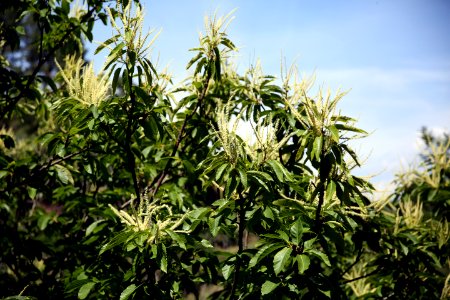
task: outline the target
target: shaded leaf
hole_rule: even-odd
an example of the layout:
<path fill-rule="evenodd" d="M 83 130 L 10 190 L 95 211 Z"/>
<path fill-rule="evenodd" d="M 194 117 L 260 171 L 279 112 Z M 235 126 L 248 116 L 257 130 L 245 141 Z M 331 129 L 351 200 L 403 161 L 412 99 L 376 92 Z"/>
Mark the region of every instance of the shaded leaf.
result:
<path fill-rule="evenodd" d="M 276 276 L 277 275 L 284 269 L 285 265 L 289 259 L 292 251 L 292 248 L 288 247 L 286 247 L 281 250 L 274 256 L 273 265 Z"/>

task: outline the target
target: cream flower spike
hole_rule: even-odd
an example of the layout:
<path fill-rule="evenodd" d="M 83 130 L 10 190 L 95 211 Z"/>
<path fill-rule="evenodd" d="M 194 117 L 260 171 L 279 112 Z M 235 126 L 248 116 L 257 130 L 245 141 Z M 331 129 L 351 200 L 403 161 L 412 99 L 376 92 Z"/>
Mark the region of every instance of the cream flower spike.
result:
<path fill-rule="evenodd" d="M 167 235 L 167 230 L 179 233 L 189 233 L 190 231 L 176 229 L 186 220 L 188 213 L 181 215 L 182 216 L 173 214 L 171 208 L 166 204 L 160 204 L 158 200 L 151 203 L 147 193 L 145 192 L 141 194 L 141 200 L 136 211 L 132 205 L 132 213 L 130 214 L 123 210 L 119 210 L 110 204 L 109 206 L 116 216 L 118 216 L 123 224 L 129 229 L 135 232 L 146 232 L 150 234 L 147 240 L 148 244 L 156 243 L 160 239 Z M 162 219 L 161 219 L 165 214 L 161 212 L 165 210 L 167 215 Z M 135 199 L 134 195 L 131 200 L 131 204 Z"/>
<path fill-rule="evenodd" d="M 67 85 L 67 89 L 70 97 L 78 101 L 87 107 L 92 105 L 99 106 L 102 101 L 104 101 L 108 94 L 109 90 L 109 83 L 106 75 L 97 76 L 93 69 L 93 64 L 91 63 L 84 66 L 84 62 L 82 58 L 76 58 L 76 56 L 67 56 L 65 60 L 65 66 L 63 69 L 55 59 L 56 64 L 60 71 L 60 73 Z"/>

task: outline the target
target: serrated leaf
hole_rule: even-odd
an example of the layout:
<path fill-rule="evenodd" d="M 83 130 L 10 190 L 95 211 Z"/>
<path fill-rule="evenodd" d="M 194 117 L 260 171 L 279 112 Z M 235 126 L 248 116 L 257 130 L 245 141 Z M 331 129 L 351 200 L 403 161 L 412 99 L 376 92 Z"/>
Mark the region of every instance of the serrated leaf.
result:
<path fill-rule="evenodd" d="M 117 68 L 114 73 L 112 83 L 112 92 L 114 95 L 117 87 L 117 84 L 119 79 L 120 73 L 122 70 L 121 68 Z"/>
<path fill-rule="evenodd" d="M 33 199 L 35 198 L 37 191 L 36 189 L 31 187 L 27 187 L 27 191 L 30 198 Z"/>
<path fill-rule="evenodd" d="M 127 300 L 135 291 L 135 290 L 139 287 L 134 284 L 132 284 L 122 291 L 122 292 L 119 299 L 122 300 Z"/>
<path fill-rule="evenodd" d="M 99 220 L 97 221 L 96 221 L 89 225 L 87 229 L 86 228 L 86 232 L 85 236 L 86 236 L 90 235 L 97 226 L 100 223 L 105 221 L 103 220 Z"/>
<path fill-rule="evenodd" d="M 293 237 L 293 242 L 298 245 L 302 237 L 303 233 L 303 226 L 302 221 L 303 220 L 299 219 L 291 226 L 290 231 L 291 233 L 294 238 Z"/>
<path fill-rule="evenodd" d="M 321 136 L 317 136 L 314 140 L 312 152 L 312 156 L 311 158 L 315 156 L 317 160 L 320 160 L 321 153 L 322 151 L 323 137 Z"/>
<path fill-rule="evenodd" d="M 160 267 L 163 272 L 167 273 L 168 264 L 167 253 L 166 248 L 164 244 L 161 244 L 162 254 L 160 262 Z"/>
<path fill-rule="evenodd" d="M 246 189 L 248 185 L 247 180 L 247 175 L 245 171 L 239 168 L 237 170 L 239 174 L 239 176 L 241 180 L 242 186 L 243 184 L 244 189 Z"/>
<path fill-rule="evenodd" d="M 225 264 L 222 268 L 222 273 L 225 280 L 229 280 L 228 279 L 233 272 L 235 268 L 234 264 Z"/>
<path fill-rule="evenodd" d="M 271 166 L 275 173 L 277 177 L 280 182 L 283 182 L 284 178 L 283 166 L 277 161 L 273 160 L 268 160 L 267 163 Z"/>
<path fill-rule="evenodd" d="M 292 251 L 292 248 L 288 247 L 286 247 L 281 250 L 274 256 L 273 265 L 276 276 L 277 275 L 284 269 L 285 265 L 289 259 Z"/>
<path fill-rule="evenodd" d="M 336 185 L 334 181 L 332 180 L 330 180 L 327 187 L 326 192 L 326 201 L 329 202 L 330 202 L 332 198 L 336 191 Z"/>
<path fill-rule="evenodd" d="M 117 40 L 119 37 L 119 35 L 116 35 L 108 39 L 98 46 L 95 51 L 94 54 L 96 54 L 98 53 L 106 47 Z"/>
<path fill-rule="evenodd" d="M 78 298 L 81 299 L 85 299 L 89 294 L 91 290 L 95 285 L 97 283 L 93 282 L 89 282 L 81 286 L 81 287 L 78 292 Z"/>
<path fill-rule="evenodd" d="M 258 262 L 271 253 L 276 250 L 283 247 L 284 245 L 280 243 L 273 244 L 271 243 L 272 244 L 267 244 L 260 248 L 253 258 L 250 260 L 249 264 L 249 268 L 253 268 Z"/>
<path fill-rule="evenodd" d="M 327 128 L 329 129 L 332 139 L 337 143 L 339 143 L 339 132 L 335 126 L 333 125 L 332 125 Z"/>
<path fill-rule="evenodd" d="M 297 256 L 298 268 L 300 274 L 302 274 L 308 269 L 310 264 L 310 260 L 308 256 L 304 254 L 302 254 Z"/>
<path fill-rule="evenodd" d="M 261 288 L 261 293 L 262 295 L 266 295 L 270 293 L 275 289 L 278 287 L 279 283 L 274 283 L 270 281 L 265 281 Z"/>
<path fill-rule="evenodd" d="M 203 239 L 201 242 L 202 245 L 207 248 L 213 248 L 212 244 L 207 240 Z"/>
<path fill-rule="evenodd" d="M 363 130 L 349 125 L 343 124 L 335 124 L 335 127 L 340 130 L 351 131 L 351 132 L 355 132 L 363 134 L 367 134 L 367 132 Z"/>
<path fill-rule="evenodd" d="M 188 62 L 186 69 L 188 69 L 198 60 L 202 57 L 203 53 L 201 52 L 200 51 L 197 55 Z"/>
<path fill-rule="evenodd" d="M 312 249 L 308 251 L 310 253 L 321 259 L 327 266 L 331 267 L 331 264 L 327 255 L 326 254 L 314 249 Z"/>
<path fill-rule="evenodd" d="M 57 175 L 60 181 L 64 184 L 71 183 L 73 186 L 74 182 L 74 181 L 70 171 L 65 167 L 61 165 L 58 164 L 54 165 L 55 169 L 56 169 Z"/>
<path fill-rule="evenodd" d="M 224 171 L 229 165 L 228 163 L 225 163 L 223 164 L 218 168 L 216 172 L 215 179 L 217 181 L 219 181 Z"/>
<path fill-rule="evenodd" d="M 114 236 L 107 244 L 103 245 L 99 253 L 100 255 L 106 251 L 107 251 L 119 245 L 124 243 L 128 240 L 132 238 L 135 234 L 132 233 L 128 231 L 124 231 Z"/>

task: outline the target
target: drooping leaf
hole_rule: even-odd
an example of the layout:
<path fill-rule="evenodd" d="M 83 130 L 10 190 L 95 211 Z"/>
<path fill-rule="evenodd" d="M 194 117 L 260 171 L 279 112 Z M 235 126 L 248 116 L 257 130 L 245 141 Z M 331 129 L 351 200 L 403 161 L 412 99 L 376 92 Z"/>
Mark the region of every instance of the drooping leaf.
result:
<path fill-rule="evenodd" d="M 261 293 L 262 295 L 266 295 L 270 293 L 275 289 L 278 287 L 279 283 L 275 283 L 268 280 L 266 281 L 265 281 L 261 288 Z"/>
<path fill-rule="evenodd" d="M 299 273 L 302 274 L 308 269 L 310 264 L 310 260 L 308 256 L 304 254 L 301 254 L 296 257 L 297 260 Z"/>
<path fill-rule="evenodd" d="M 251 268 L 255 267 L 258 263 L 260 261 L 265 257 L 271 253 L 283 247 L 285 245 L 281 243 L 274 243 L 276 244 L 271 243 L 269 244 L 267 244 L 260 248 L 256 254 L 252 258 L 249 263 L 249 268 Z"/>
<path fill-rule="evenodd" d="M 89 294 L 91 290 L 96 284 L 95 282 L 89 282 L 81 286 L 81 287 L 78 292 L 78 299 L 85 299 Z"/>
<path fill-rule="evenodd" d="M 139 286 L 134 285 L 136 284 L 132 284 L 122 291 L 122 292 L 119 299 L 122 300 L 127 300 L 136 290 Z"/>
<path fill-rule="evenodd" d="M 331 267 L 331 264 L 327 255 L 326 254 L 315 249 L 310 249 L 308 252 L 314 255 L 322 260 L 327 266 Z"/>
<path fill-rule="evenodd" d="M 292 250 L 292 248 L 288 247 L 286 247 L 282 249 L 274 256 L 273 265 L 276 276 L 277 275 L 283 270 L 286 264 L 290 257 Z"/>
<path fill-rule="evenodd" d="M 56 169 L 57 175 L 59 179 L 63 184 L 67 184 L 69 183 L 73 185 L 74 183 L 74 181 L 71 172 L 65 167 L 61 165 L 57 164 L 53 166 Z"/>
<path fill-rule="evenodd" d="M 228 279 L 233 272 L 235 268 L 235 265 L 233 264 L 225 264 L 222 268 L 222 273 L 224 277 L 225 280 L 229 280 Z"/>

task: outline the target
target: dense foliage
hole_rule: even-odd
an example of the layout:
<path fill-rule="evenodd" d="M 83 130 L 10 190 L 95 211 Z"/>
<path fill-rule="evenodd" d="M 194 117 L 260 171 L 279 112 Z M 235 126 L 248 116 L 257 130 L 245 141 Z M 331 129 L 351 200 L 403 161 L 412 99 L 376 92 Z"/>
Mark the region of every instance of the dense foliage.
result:
<path fill-rule="evenodd" d="M 373 187 L 366 179 L 353 175 L 351 171 L 361 163 L 348 143 L 351 139 L 364 137 L 366 133 L 355 126 L 355 120 L 342 114 L 336 107 L 345 93 L 324 91 L 314 87 L 313 80 L 299 77 L 296 68 L 284 66 L 280 78 L 264 74 L 258 62 L 241 75 L 233 67 L 232 54 L 237 49 L 226 33 L 231 17 L 206 17 L 198 48 L 191 49 L 194 57 L 188 64 L 192 76 L 176 86 L 167 71 L 155 65 L 149 52 L 159 33 L 142 31 L 143 13 L 139 3 L 123 0 L 111 5 L 102 0 L 89 0 L 83 8 L 64 0 L 44 1 L 21 0 L 13 7 L 3 2 L 0 29 L 0 227 L 0 296 L 22 299 L 26 296 L 50 299 L 72 298 L 85 299 L 168 299 L 210 297 L 223 299 L 279 297 L 287 299 L 411 298 L 444 299 L 450 295 L 449 254 L 450 157 L 448 137 L 438 138 L 423 132 L 427 148 L 418 167 L 398 176 L 393 194 L 378 200 L 370 200 Z M 103 51 L 109 55 L 99 75 L 83 58 L 83 39 L 92 40 L 92 28 L 98 18 L 115 29 L 115 34 L 97 48 L 96 53 Z M 35 40 L 23 44 L 25 24 L 39 28 Z M 38 53 L 29 63 L 17 62 L 19 54 Z M 243 126 L 251 133 L 244 137 L 239 127 Z"/>

